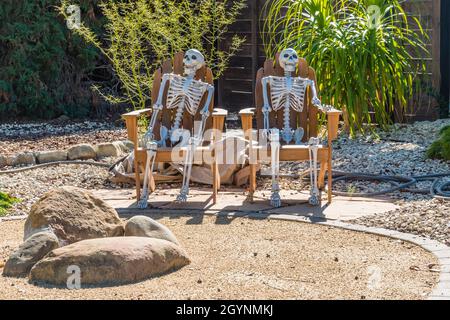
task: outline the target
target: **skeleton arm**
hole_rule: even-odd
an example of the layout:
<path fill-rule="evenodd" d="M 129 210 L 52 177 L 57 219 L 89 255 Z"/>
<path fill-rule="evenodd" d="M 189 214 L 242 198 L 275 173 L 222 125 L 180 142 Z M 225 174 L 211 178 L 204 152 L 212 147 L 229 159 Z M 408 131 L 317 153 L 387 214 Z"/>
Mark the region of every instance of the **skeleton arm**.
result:
<path fill-rule="evenodd" d="M 159 111 L 160 112 L 163 108 L 162 101 L 165 89 L 166 86 L 170 79 L 170 75 L 168 74 L 164 74 L 162 78 L 161 84 L 157 100 L 155 104 L 153 106 L 153 110 L 148 130 L 146 134 L 146 136 L 150 137 L 152 140 L 154 136 L 154 127 L 158 118 Z"/>
<path fill-rule="evenodd" d="M 201 124 L 198 133 L 199 137 L 196 137 L 197 142 L 201 141 L 202 137 L 203 137 L 203 133 L 205 126 L 206 121 L 210 114 L 209 109 L 210 104 L 212 100 L 214 93 L 214 87 L 208 83 L 207 87 L 207 91 L 208 93 L 206 101 L 203 107 L 200 112 L 202 116 Z"/>
<path fill-rule="evenodd" d="M 268 93 L 268 86 L 270 79 L 270 77 L 265 77 L 263 78 L 262 79 L 263 99 L 264 104 L 262 110 L 264 117 L 264 129 L 267 133 L 268 132 L 270 124 L 269 123 L 269 113 L 271 110 L 269 102 Z"/>
<path fill-rule="evenodd" d="M 310 84 L 312 92 L 312 101 L 313 105 L 319 108 L 320 109 L 322 108 L 322 104 L 319 98 L 318 97 L 316 88 L 314 80 L 310 80 Z"/>

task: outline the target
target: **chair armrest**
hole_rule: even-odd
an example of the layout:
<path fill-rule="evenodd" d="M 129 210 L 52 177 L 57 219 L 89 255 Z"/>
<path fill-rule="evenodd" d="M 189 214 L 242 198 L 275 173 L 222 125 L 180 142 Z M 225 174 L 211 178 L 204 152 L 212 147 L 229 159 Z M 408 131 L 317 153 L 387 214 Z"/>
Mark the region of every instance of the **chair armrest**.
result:
<path fill-rule="evenodd" d="M 329 105 L 327 109 L 320 109 L 319 107 L 320 112 L 326 114 L 327 116 L 327 125 L 329 143 L 337 138 L 339 123 L 339 118 L 342 113 L 343 112 L 339 110 Z"/>
<path fill-rule="evenodd" d="M 147 108 L 146 109 L 136 110 L 122 115 L 122 118 L 126 121 L 126 125 L 128 140 L 132 141 L 136 150 L 138 147 L 138 124 L 137 122 L 139 117 L 143 115 L 150 115 L 153 109 Z"/>
<path fill-rule="evenodd" d="M 255 108 L 248 108 L 240 110 L 239 114 L 241 117 L 244 116 L 254 116 L 255 112 Z"/>
<path fill-rule="evenodd" d="M 249 140 L 251 140 L 252 134 L 252 125 L 253 117 L 255 114 L 255 108 L 245 108 L 247 109 L 243 109 L 238 113 L 241 117 L 242 126 L 244 133 L 245 138 Z"/>
<path fill-rule="evenodd" d="M 213 117 L 226 117 L 228 115 L 228 111 L 224 109 L 218 108 L 214 108 L 212 114 Z"/>

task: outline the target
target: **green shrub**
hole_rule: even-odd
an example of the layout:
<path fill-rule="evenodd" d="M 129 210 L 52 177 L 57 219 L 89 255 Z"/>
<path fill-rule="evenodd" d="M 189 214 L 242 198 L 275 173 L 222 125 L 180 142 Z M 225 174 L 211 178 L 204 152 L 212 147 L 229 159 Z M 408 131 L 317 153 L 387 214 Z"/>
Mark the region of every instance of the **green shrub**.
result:
<path fill-rule="evenodd" d="M 5 193 L 1 192 L 0 193 L 0 216 L 4 216 L 9 208 L 15 203 L 20 201 L 19 200 L 19 199 L 12 197 Z"/>
<path fill-rule="evenodd" d="M 0 119 L 23 117 L 28 118 L 52 118 L 68 112 L 71 116 L 83 115 L 89 112 L 93 98 L 90 90 L 92 74 L 99 62 L 98 57 L 98 50 L 94 47 L 86 44 L 78 37 L 74 37 L 68 29 L 64 20 L 58 14 L 55 6 L 59 4 L 59 0 L 2 0 L 0 7 Z M 92 28 L 100 30 L 103 21 L 95 16 L 96 3 L 100 0 L 78 0 L 84 19 Z"/>
<path fill-rule="evenodd" d="M 108 102 L 126 104 L 135 110 L 149 106 L 154 71 L 159 67 L 162 61 L 172 56 L 177 52 L 191 48 L 199 49 L 204 54 L 208 65 L 212 67 L 215 78 L 219 77 L 227 66 L 229 59 L 238 49 L 244 40 L 236 36 L 225 50 L 217 49 L 217 43 L 228 30 L 228 26 L 233 23 L 244 5 L 244 0 L 137 0 L 133 1 L 125 0 L 104 0 L 99 6 L 106 21 L 104 26 L 106 32 L 100 36 L 82 21 L 81 26 L 72 30 L 87 42 L 97 48 L 110 63 L 119 82 L 120 90 L 111 93 L 111 86 L 97 85 L 92 88 L 104 97 Z M 62 0 L 59 13 L 66 18 L 70 18 L 66 10 L 72 2 L 67 0 Z"/>
<path fill-rule="evenodd" d="M 441 159 L 446 160 L 450 160 L 450 126 L 446 126 L 440 130 L 440 138 L 431 144 L 431 145 L 427 151 L 427 156 L 430 158 Z"/>
<path fill-rule="evenodd" d="M 385 129 L 390 124 L 395 106 L 406 109 L 414 87 L 414 75 L 425 68 L 424 61 L 413 61 L 413 53 L 427 51 L 422 40 L 426 37 L 418 20 L 414 17 L 407 17 L 399 0 L 274 0 L 267 2 L 267 19 L 264 26 L 264 45 L 267 56 L 273 57 L 275 53 L 287 47 L 294 47 L 316 70 L 321 97 L 324 103 L 331 104 L 342 110 L 347 130 L 354 134 L 358 131 L 364 132 L 365 124 L 372 122 L 371 114 L 373 110 L 376 123 Z M 418 27 L 410 27 L 412 20 Z"/>

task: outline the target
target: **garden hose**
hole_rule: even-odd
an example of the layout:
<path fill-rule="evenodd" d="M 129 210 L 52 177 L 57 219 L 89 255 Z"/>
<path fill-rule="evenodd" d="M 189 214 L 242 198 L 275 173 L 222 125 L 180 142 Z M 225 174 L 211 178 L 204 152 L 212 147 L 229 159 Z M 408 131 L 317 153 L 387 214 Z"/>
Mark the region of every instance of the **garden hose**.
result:
<path fill-rule="evenodd" d="M 24 167 L 16 169 L 0 171 L 0 175 L 9 174 L 19 173 L 22 172 L 36 169 L 51 166 L 63 164 L 74 164 L 91 165 L 109 168 L 111 167 L 111 164 L 104 163 L 100 162 L 84 161 L 79 161 L 75 160 L 71 161 L 67 161 L 60 161 L 52 162 Z"/>
<path fill-rule="evenodd" d="M 419 176 L 415 176 L 409 177 L 396 175 L 392 176 L 361 173 L 350 173 L 338 171 L 333 171 L 333 181 L 348 180 L 369 180 L 386 182 L 391 183 L 394 187 L 374 192 L 359 193 L 332 191 L 334 195 L 350 197 L 371 197 L 394 192 L 397 191 L 404 191 L 408 192 L 430 194 L 435 198 L 447 200 L 450 200 L 450 181 L 441 182 L 442 178 L 446 177 L 450 177 L 450 172 L 438 174 L 434 174 Z M 429 189 L 422 189 L 408 188 L 420 181 L 434 181 Z"/>

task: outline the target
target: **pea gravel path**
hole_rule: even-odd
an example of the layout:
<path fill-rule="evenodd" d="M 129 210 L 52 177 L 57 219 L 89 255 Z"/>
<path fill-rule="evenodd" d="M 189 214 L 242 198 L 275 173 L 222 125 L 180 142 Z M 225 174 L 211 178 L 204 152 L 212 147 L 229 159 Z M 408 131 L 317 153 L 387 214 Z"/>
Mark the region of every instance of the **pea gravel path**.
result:
<path fill-rule="evenodd" d="M 175 272 L 139 283 L 117 287 L 99 288 L 87 288 L 80 290 L 38 287 L 28 283 L 26 279 L 6 278 L 0 275 L 0 299 L 425 299 L 437 282 L 439 274 L 433 271 L 437 262 L 433 255 L 412 244 L 379 236 L 348 231 L 324 226 L 285 221 L 205 216 L 200 215 L 186 216 L 171 214 L 169 218 L 159 215 L 151 215 L 169 227 L 178 238 L 192 259 L 192 264 Z M 0 264 L 21 243 L 24 221 L 5 221 L 0 223 Z"/>

